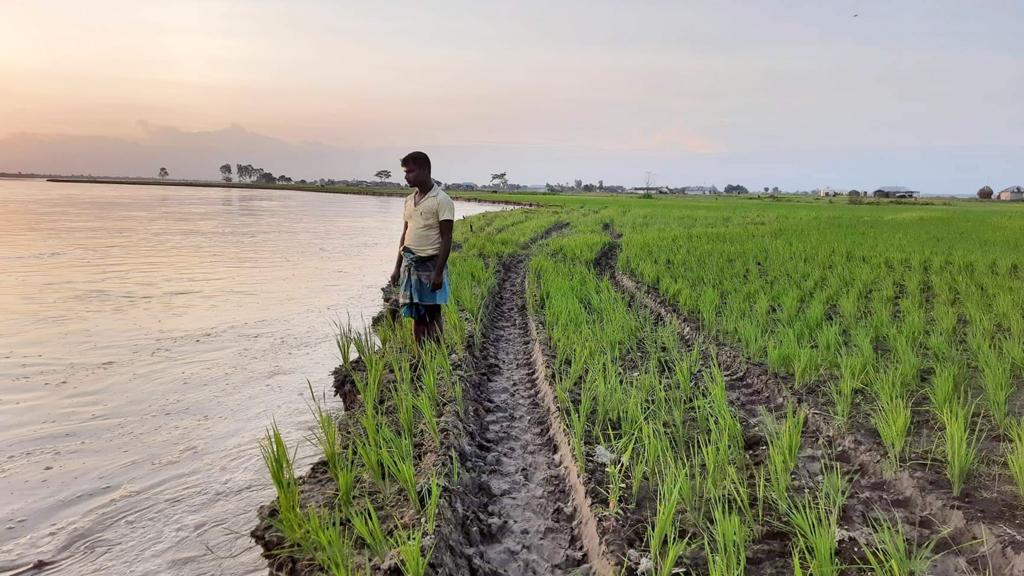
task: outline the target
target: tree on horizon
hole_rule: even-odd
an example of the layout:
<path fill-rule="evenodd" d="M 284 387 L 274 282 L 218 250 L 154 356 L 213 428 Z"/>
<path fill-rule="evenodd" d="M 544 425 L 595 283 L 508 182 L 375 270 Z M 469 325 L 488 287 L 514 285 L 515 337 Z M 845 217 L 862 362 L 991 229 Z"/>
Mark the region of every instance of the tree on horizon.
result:
<path fill-rule="evenodd" d="M 493 173 L 490 180 L 492 184 L 497 183 L 499 188 L 503 189 L 507 188 L 508 183 L 507 176 L 507 172 Z"/>
<path fill-rule="evenodd" d="M 226 163 L 221 165 L 219 169 L 222 176 L 222 180 L 225 182 L 232 182 L 232 168 L 230 163 Z"/>
<path fill-rule="evenodd" d="M 166 167 L 161 167 L 158 172 L 158 177 L 162 179 L 166 179 L 169 175 L 169 172 Z"/>
<path fill-rule="evenodd" d="M 379 179 L 382 183 L 388 180 L 393 176 L 390 170 L 378 170 L 374 176 Z"/>

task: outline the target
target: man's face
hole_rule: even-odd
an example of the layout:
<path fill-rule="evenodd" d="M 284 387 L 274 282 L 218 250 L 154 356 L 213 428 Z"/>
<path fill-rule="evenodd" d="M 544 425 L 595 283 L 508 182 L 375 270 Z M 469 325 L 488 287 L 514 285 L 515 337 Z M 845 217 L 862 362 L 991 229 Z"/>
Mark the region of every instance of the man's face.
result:
<path fill-rule="evenodd" d="M 404 167 L 405 175 L 405 179 L 409 187 L 417 187 L 427 181 L 430 177 L 429 173 L 421 168 L 411 165 Z"/>

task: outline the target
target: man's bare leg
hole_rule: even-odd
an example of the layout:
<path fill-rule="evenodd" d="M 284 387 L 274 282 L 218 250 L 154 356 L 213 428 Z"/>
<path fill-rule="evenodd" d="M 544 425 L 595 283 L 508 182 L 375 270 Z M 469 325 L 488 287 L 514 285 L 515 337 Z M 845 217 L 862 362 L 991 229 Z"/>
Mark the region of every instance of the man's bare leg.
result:
<path fill-rule="evenodd" d="M 423 339 L 429 337 L 430 328 L 430 324 L 426 316 L 425 318 L 417 318 L 413 320 L 413 332 L 416 344 L 419 345 L 422 343 Z"/>
<path fill-rule="evenodd" d="M 441 305 L 429 305 L 425 307 L 427 312 L 426 317 L 427 328 L 426 337 L 436 342 L 442 341 L 443 333 L 443 314 Z"/>

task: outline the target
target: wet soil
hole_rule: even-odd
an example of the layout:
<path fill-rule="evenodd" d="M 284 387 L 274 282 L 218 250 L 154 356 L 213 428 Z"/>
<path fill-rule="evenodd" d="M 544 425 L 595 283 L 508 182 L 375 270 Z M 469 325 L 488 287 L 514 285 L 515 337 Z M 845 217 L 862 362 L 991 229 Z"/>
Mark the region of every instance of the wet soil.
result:
<path fill-rule="evenodd" d="M 614 230 L 606 230 L 612 238 L 595 260 L 595 267 L 635 303 L 676 324 L 687 346 L 699 346 L 723 371 L 731 402 L 752 438 L 748 444 L 753 462 L 764 449 L 756 432 L 761 411 L 780 412 L 789 401 L 807 410 L 803 445 L 797 466 L 794 488 L 814 489 L 824 461 L 835 460 L 850 483 L 850 494 L 844 509 L 839 539 L 840 549 L 846 558 L 861 558 L 861 543 L 870 539 L 869 522 L 879 517 L 900 518 L 910 537 L 922 543 L 935 538 L 935 551 L 942 553 L 931 566 L 930 574 L 971 574 L 976 572 L 1006 575 L 1024 575 L 1024 519 L 1017 504 L 1008 501 L 1000 507 L 953 498 L 940 465 L 925 469 L 916 467 L 893 474 L 886 467 L 884 450 L 875 432 L 860 422 L 844 433 L 833 428 L 824 403 L 818 396 L 797 390 L 791 378 L 771 372 L 766 367 L 749 361 L 738 348 L 708 336 L 698 324 L 665 300 L 657 292 L 616 268 L 618 244 Z M 785 547 L 777 551 L 763 541 L 752 548 L 752 563 L 784 564 Z M 768 573 L 766 564 L 761 566 L 760 573 Z"/>
<path fill-rule="evenodd" d="M 497 287 L 489 301 L 481 347 L 472 355 L 475 371 L 466 390 L 465 440 L 459 449 L 459 485 L 450 491 L 437 535 L 437 544 L 431 564 L 437 574 L 511 575 L 569 574 L 589 571 L 567 477 L 552 436 L 550 415 L 540 396 L 537 370 L 532 358 L 533 346 L 526 310 L 526 257 L 517 255 L 499 265 Z"/>

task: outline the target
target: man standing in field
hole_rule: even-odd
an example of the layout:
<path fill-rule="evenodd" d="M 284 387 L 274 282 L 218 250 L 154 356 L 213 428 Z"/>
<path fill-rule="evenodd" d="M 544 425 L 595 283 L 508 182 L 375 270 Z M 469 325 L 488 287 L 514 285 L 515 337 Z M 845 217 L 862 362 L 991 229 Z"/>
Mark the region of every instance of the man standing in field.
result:
<path fill-rule="evenodd" d="M 430 159 L 424 152 L 413 151 L 400 160 L 407 184 L 417 189 L 405 199 L 403 229 L 400 242 L 400 250 L 391 279 L 392 284 L 398 284 L 400 304 L 403 316 L 412 318 L 415 338 L 418 344 L 425 339 L 437 341 L 441 338 L 443 329 L 442 305 L 448 302 L 449 290 L 446 264 L 451 250 L 454 216 L 453 200 L 432 180 Z"/>

